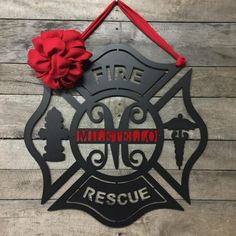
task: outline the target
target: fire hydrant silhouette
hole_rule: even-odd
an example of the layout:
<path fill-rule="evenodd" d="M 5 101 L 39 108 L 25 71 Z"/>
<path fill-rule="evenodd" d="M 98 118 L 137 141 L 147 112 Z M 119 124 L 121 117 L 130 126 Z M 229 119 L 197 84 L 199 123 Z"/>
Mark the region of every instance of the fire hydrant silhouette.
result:
<path fill-rule="evenodd" d="M 46 123 L 45 124 L 45 129 L 43 128 L 40 129 L 39 133 L 38 133 L 40 138 L 47 141 L 47 145 L 44 148 L 46 152 L 46 153 L 42 154 L 46 161 L 55 162 L 60 162 L 65 160 L 64 148 L 62 145 L 62 140 L 67 140 L 69 137 L 69 133 L 68 129 L 64 128 L 63 121 L 64 121 L 61 112 L 59 111 L 54 107 L 47 113 L 47 115 L 45 119 Z"/>

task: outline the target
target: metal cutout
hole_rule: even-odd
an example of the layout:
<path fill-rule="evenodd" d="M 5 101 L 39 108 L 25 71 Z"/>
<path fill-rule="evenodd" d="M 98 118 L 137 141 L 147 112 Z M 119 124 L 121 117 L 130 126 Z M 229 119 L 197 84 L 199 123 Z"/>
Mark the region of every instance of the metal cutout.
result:
<path fill-rule="evenodd" d="M 62 114 L 54 107 L 48 112 L 46 117 L 45 120 L 46 121 L 45 125 L 45 129 L 41 128 L 38 134 L 41 139 L 45 139 L 47 140 L 47 144 L 44 148 L 46 152 L 47 153 L 43 154 L 43 158 L 47 161 L 56 162 L 64 161 L 65 160 L 65 156 L 63 153 L 64 149 L 61 143 L 62 139 L 64 139 L 64 140 L 69 138 L 69 131 L 66 129 L 64 129 L 63 120 Z"/>
<path fill-rule="evenodd" d="M 54 107 L 47 113 L 45 126 L 39 132 L 40 139 L 47 140 L 46 153 L 42 156 L 33 143 L 32 133 L 39 120 L 47 111 L 52 95 L 50 89 L 45 88 L 42 102 L 27 124 L 25 130 L 25 143 L 29 151 L 42 170 L 44 183 L 42 205 L 77 172 L 82 169 L 84 173 L 49 209 L 50 211 L 64 209 L 77 209 L 85 211 L 104 224 L 113 227 L 121 227 L 129 225 L 145 213 L 155 209 L 169 209 L 184 210 L 179 204 L 158 182 L 150 173 L 150 170 L 154 171 L 164 179 L 183 199 L 190 203 L 189 188 L 189 175 L 194 164 L 205 149 L 207 142 L 207 130 L 206 126 L 192 104 L 190 94 L 190 83 L 192 71 L 190 70 L 170 89 L 158 100 L 153 105 L 149 100 L 167 84 L 181 69 L 172 64 L 159 64 L 149 61 L 132 48 L 124 45 L 110 45 L 97 52 L 88 65 L 83 79 L 76 89 L 86 101 L 80 102 L 67 91 L 63 91 L 59 94 L 76 110 L 69 129 L 64 128 L 62 114 Z M 171 158 L 176 163 L 178 171 L 182 168 L 182 178 L 180 184 L 159 162 L 168 129 L 170 130 L 175 152 Z M 52 161 L 56 162 L 65 160 L 63 152 L 62 140 L 69 142 L 75 160 L 74 164 L 53 183 L 52 182 L 48 162 Z M 183 95 L 183 103 L 191 120 L 186 119 L 183 114 L 177 113 L 175 117 L 163 124 L 160 112 L 165 106 L 180 90 Z M 118 126 L 115 126 L 115 119 L 113 110 L 105 102 L 112 98 L 125 98 L 132 102 L 125 107 L 119 119 Z M 189 137 L 189 130 L 198 132 L 200 136 L 199 145 L 189 158 L 185 157 L 184 149 Z M 81 121 L 85 116 L 95 127 L 81 127 Z M 143 151 L 140 145 L 153 145 L 153 153 Z M 81 146 L 90 144 L 89 155 L 85 155 L 81 150 Z M 145 127 L 149 119 L 156 128 Z M 112 163 L 112 171 L 104 171 L 109 163 Z M 126 171 L 122 172 L 124 167 Z"/>
<path fill-rule="evenodd" d="M 176 160 L 176 164 L 180 170 L 183 163 L 184 149 L 185 143 L 189 136 L 187 132 L 185 131 L 193 130 L 197 128 L 197 125 L 194 123 L 186 119 L 184 119 L 182 114 L 180 114 L 179 113 L 178 118 L 174 118 L 168 122 L 164 124 L 164 128 L 168 129 L 173 131 L 172 136 L 171 136 L 174 142 L 175 146 L 175 154 L 176 154 L 175 158 Z"/>

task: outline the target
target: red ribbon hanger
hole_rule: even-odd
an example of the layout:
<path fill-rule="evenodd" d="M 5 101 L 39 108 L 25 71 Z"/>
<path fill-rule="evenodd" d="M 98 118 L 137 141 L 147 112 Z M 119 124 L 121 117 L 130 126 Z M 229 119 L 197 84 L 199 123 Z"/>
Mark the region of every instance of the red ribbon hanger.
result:
<path fill-rule="evenodd" d="M 75 87 L 77 83 L 83 76 L 83 65 L 85 61 L 89 60 L 92 54 L 88 51 L 86 49 L 84 42 L 104 20 L 117 4 L 124 13 L 146 36 L 163 49 L 176 60 L 176 66 L 181 67 L 185 66 L 186 62 L 185 58 L 177 53 L 148 23 L 146 20 L 120 0 L 112 1 L 102 13 L 102 14 L 95 19 L 82 34 L 80 32 L 73 30 L 52 30 L 43 32 L 38 36 L 32 40 L 34 48 L 29 50 L 28 55 L 28 64 L 35 70 L 37 77 L 41 79 L 46 86 L 52 89 L 60 89 L 64 88 L 69 89 Z"/>
<path fill-rule="evenodd" d="M 122 11 L 131 21 L 134 24 L 149 38 L 160 47 L 164 50 L 176 60 L 176 66 L 181 67 L 185 66 L 186 64 L 186 59 L 175 51 L 159 34 L 155 31 L 147 21 L 136 12 L 120 0 L 113 0 L 107 7 L 102 13 L 102 14 L 95 19 L 82 34 L 83 41 L 84 39 L 85 41 L 104 20 L 109 14 L 116 5 L 118 5 Z"/>

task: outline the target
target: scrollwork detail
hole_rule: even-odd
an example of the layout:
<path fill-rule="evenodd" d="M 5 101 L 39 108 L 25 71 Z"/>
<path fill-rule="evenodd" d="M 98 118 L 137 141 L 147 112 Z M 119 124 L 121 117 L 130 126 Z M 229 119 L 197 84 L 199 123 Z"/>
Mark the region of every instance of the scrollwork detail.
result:
<path fill-rule="evenodd" d="M 94 151 L 90 152 L 89 156 L 87 158 L 87 162 L 90 167 L 97 170 L 100 169 L 101 169 L 106 165 L 107 159 L 107 155 L 106 151 L 104 154 L 101 150 L 92 150 Z M 96 156 L 99 155 L 99 157 Z"/>
<path fill-rule="evenodd" d="M 135 150 L 131 152 L 129 156 L 129 159 L 131 167 L 134 169 L 140 168 L 141 166 L 147 164 L 147 159 L 143 151 L 139 150 Z M 141 159 L 139 158 L 141 155 Z"/>
<path fill-rule="evenodd" d="M 88 107 L 87 113 L 91 121 L 95 123 L 96 124 L 101 123 L 103 120 L 104 122 L 105 128 L 106 130 L 113 129 L 113 123 L 111 111 L 109 109 L 105 104 L 101 103 L 95 103 L 94 105 L 89 108 Z M 91 165 L 91 168 L 100 169 L 101 169 L 106 165 L 108 157 L 107 150 L 107 148 L 108 144 L 106 143 L 105 142 L 104 151 L 103 153 L 101 150 L 93 150 L 89 155 L 87 158 L 87 162 L 90 167 Z M 102 108 L 102 111 L 99 111 L 95 109 L 98 108 Z M 99 158 L 94 156 L 97 155 L 99 156 Z M 94 116 L 97 114 L 97 117 Z"/>
<path fill-rule="evenodd" d="M 134 104 L 130 107 L 129 108 L 130 119 L 133 123 L 137 124 L 141 124 L 144 123 L 147 117 L 147 109 L 142 107 L 137 103 Z M 136 116 L 139 115 L 138 117 Z"/>
<path fill-rule="evenodd" d="M 108 109 L 104 104 L 100 103 L 97 103 L 92 106 L 93 107 L 88 108 L 87 113 L 91 121 L 97 124 L 102 122 L 104 120 L 105 110 L 109 110 Z M 94 110 L 97 108 L 101 107 L 103 112 L 99 111 Z M 98 117 L 96 119 L 95 115 L 96 113 Z"/>

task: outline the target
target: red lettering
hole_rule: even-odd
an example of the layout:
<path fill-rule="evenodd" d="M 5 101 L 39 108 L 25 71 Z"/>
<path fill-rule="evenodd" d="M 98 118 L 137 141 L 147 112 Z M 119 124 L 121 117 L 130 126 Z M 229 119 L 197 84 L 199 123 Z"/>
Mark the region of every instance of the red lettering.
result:
<path fill-rule="evenodd" d="M 155 135 L 155 139 L 154 142 L 157 142 L 158 140 L 158 131 L 156 130 L 154 130 Z"/>
<path fill-rule="evenodd" d="M 105 142 L 116 142 L 120 143 L 124 142 L 135 143 L 156 143 L 158 140 L 158 130 L 153 129 L 139 130 L 138 129 L 134 130 L 129 130 L 125 131 L 119 130 L 107 130 L 107 131 L 103 129 L 78 129 L 76 132 L 76 141 L 79 142 L 89 143 L 98 142 L 104 143 Z"/>
<path fill-rule="evenodd" d="M 98 141 L 100 141 L 104 142 L 105 140 L 105 131 L 103 130 L 99 130 L 98 133 Z"/>
<path fill-rule="evenodd" d="M 87 137 L 89 143 L 90 142 L 92 141 L 92 130 L 88 130 L 87 133 L 87 135 L 88 139 Z"/>
<path fill-rule="evenodd" d="M 140 131 L 138 130 L 134 130 L 133 133 L 133 141 L 136 142 L 140 142 Z"/>
<path fill-rule="evenodd" d="M 97 141 L 97 137 L 98 131 L 97 133 L 94 129 L 92 137 L 92 141 Z"/>
<path fill-rule="evenodd" d="M 123 141 L 123 134 L 122 136 L 123 132 L 122 131 L 118 131 L 117 140 L 119 143 Z"/>
<path fill-rule="evenodd" d="M 77 143 L 78 142 L 86 142 L 87 140 L 86 130 L 78 130 L 76 136 Z"/>
<path fill-rule="evenodd" d="M 131 137 L 131 131 L 127 130 L 129 131 L 124 131 L 124 136 L 123 140 L 127 142 L 131 142 L 132 138 Z"/>
<path fill-rule="evenodd" d="M 153 142 L 155 138 L 155 136 L 154 132 L 150 131 L 148 133 L 148 140 L 149 142 Z"/>
<path fill-rule="evenodd" d="M 149 131 L 147 130 L 142 130 L 141 138 L 142 142 L 148 142 L 147 136 Z"/>

